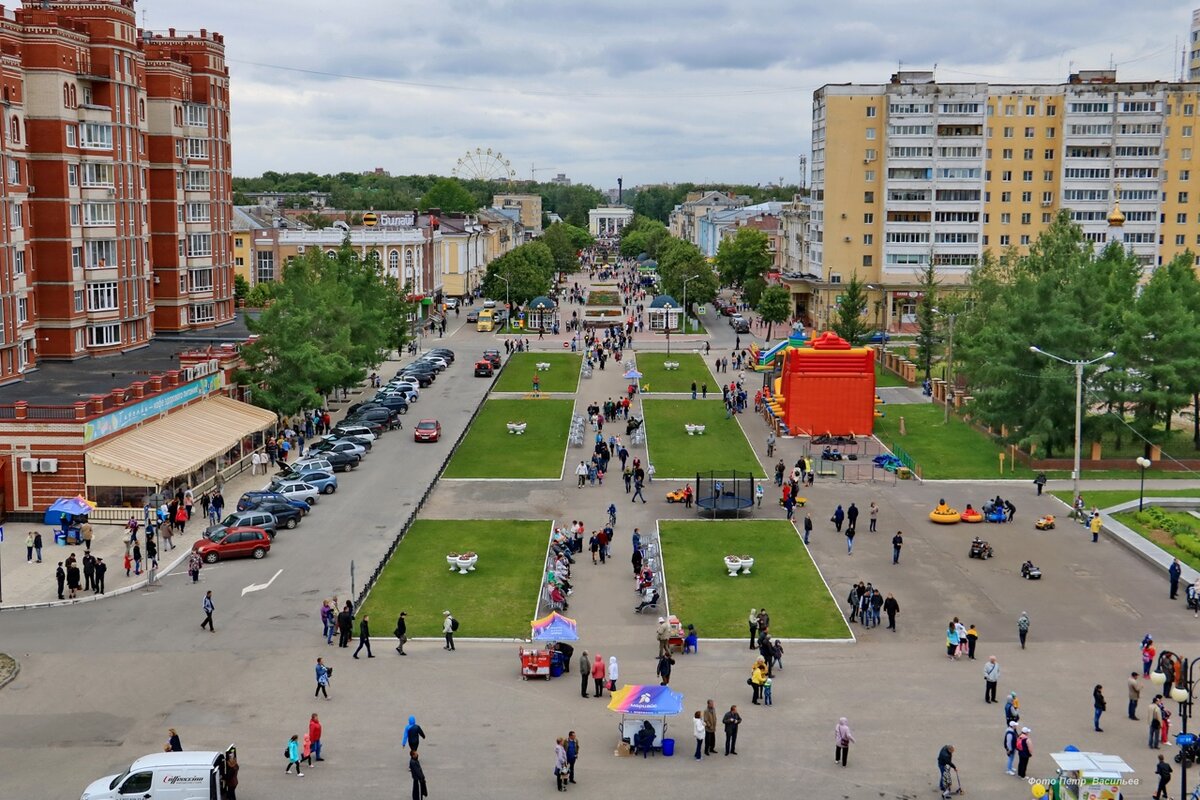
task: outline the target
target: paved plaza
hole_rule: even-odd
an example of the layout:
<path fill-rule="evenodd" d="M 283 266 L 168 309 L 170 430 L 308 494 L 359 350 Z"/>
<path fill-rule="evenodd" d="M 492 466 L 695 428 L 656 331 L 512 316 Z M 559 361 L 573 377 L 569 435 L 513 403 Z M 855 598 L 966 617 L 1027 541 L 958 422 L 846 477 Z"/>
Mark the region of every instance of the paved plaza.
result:
<path fill-rule="evenodd" d="M 817 798 L 933 798 L 937 750 L 952 742 L 964 787 L 978 797 L 1029 797 L 1028 788 L 1004 773 L 1002 706 L 983 703 L 982 663 L 995 654 L 1002 668 L 999 693 L 1019 692 L 1023 723 L 1033 729 L 1030 777 L 1052 777 L 1050 754 L 1068 745 L 1124 756 L 1143 783 L 1124 793 L 1128 799 L 1151 796 L 1154 754 L 1146 748 L 1146 723 L 1125 720 L 1126 678 L 1140 666 L 1140 639 L 1151 632 L 1160 648 L 1200 656 L 1200 622 L 1167 598 L 1167 576 L 1104 537 L 1098 545 L 1077 524 L 1037 533 L 1032 520 L 1064 508 L 1026 482 L 852 484 L 820 480 L 805 493 L 815 527 L 809 550 L 841 609 L 852 582 L 869 581 L 899 601 L 898 631 L 850 625 L 855 642 L 788 643 L 770 707 L 751 705 L 747 680 L 755 656 L 744 641 L 702 641 L 698 654 L 678 656 L 670 686 L 685 695 L 684 713 L 669 725 L 678 746 L 674 758 L 617 758 L 617 716 L 602 699 L 580 697 L 577 664 L 561 680 L 521 681 L 516 643 L 472 641 L 469 617 L 453 654 L 434 641 L 413 641 L 402 659 L 388 637 L 395 620 L 373 620 L 375 660 L 356 660 L 322 640 L 318 613 L 323 597 L 350 597 L 352 562 L 357 590 L 426 488 L 490 382 L 469 375 L 475 355 L 498 340 L 452 321 L 445 341 L 459 357 L 405 418 L 406 431 L 384 436 L 362 466 L 295 531 L 286 531 L 267 559 L 208 566 L 196 587 L 177 569 L 156 587 L 77 606 L 0 612 L 0 650 L 19 658 L 22 672 L 0 692 L 0 771 L 4 797 L 76 797 L 88 782 L 162 748 L 168 726 L 178 729 L 186 749 L 217 749 L 236 742 L 242 762 L 240 795 L 247 798 L 394 798 L 409 793 L 408 765 L 397 740 L 410 714 L 428 733 L 420 751 L 432 797 L 521 799 L 553 792 L 553 740 L 574 729 L 583 743 L 573 793 L 589 798 L 640 795 L 721 799 L 743 790 Z M 644 503 L 631 503 L 615 470 L 604 486 L 577 489 L 570 468 L 560 481 L 451 480 L 438 483 L 421 516 L 442 519 L 582 519 L 588 531 L 601 527 L 610 502 L 619 510 L 611 562 L 593 567 L 586 552 L 575 565 L 569 615 L 579 621 L 577 649 L 619 658 L 622 683 L 655 683 L 655 614 L 636 615 L 629 540 L 633 527 L 652 532 L 661 519 L 695 519 L 695 513 L 662 499 L 675 482 L 649 482 Z M 743 717 L 737 755 L 692 761 L 691 715 L 712 698 L 720 714 L 736 703 Z M 959 507 L 998 495 L 1011 498 L 1018 508 L 1013 524 L 939 527 L 926 518 L 940 497 Z M 282 745 L 320 713 L 325 760 L 298 777 L 283 775 Z M 622 393 L 627 382 L 618 363 L 580 382 L 574 412 Z M 943 632 L 954 615 L 980 632 L 977 662 L 947 660 Z M 748 410 L 717 435 L 746 437 L 768 473 L 764 423 Z M 708 336 L 670 344 L 686 351 L 712 344 L 707 364 L 733 346 L 734 333 L 710 311 Z M 829 521 L 834 506 L 854 502 L 863 512 L 852 556 Z M 437 445 L 414 445 L 408 429 L 417 418 L 438 415 L 446 435 Z M 832 762 L 833 727 L 847 716 L 856 740 L 845 769 Z M 328 700 L 313 700 L 313 663 L 321 655 L 335 667 Z M 1101 734 L 1091 731 L 1093 685 L 1103 684 L 1109 705 Z M 216 605 L 216 634 L 200 630 L 202 591 L 212 589 Z M 646 335 L 635 342 L 634 359 L 662 359 L 666 344 Z M 986 536 L 997 552 L 991 561 L 967 559 L 971 535 Z M 10 569 L 45 569 L 15 562 L 11 539 L 4 544 L 4 600 L 10 600 Z M 773 484 L 766 481 L 766 501 L 753 518 L 783 519 Z M 1028 650 L 1017 644 L 1016 618 L 1024 610 L 1032 620 Z M 1041 582 L 1022 581 L 1018 567 L 1029 558 L 1044 569 Z M 43 598 L 41 586 L 14 577 L 11 591 Z M 866 511 L 871 501 L 880 504 L 878 533 L 867 532 Z M 778 448 L 789 464 L 801 455 L 799 442 L 785 439 Z M 905 532 L 900 564 L 891 564 L 891 536 Z M 252 483 L 248 478 L 225 491 L 228 503 Z M 561 350 L 561 339 L 532 342 L 534 349 Z M 591 449 L 567 448 L 568 468 Z M 776 622 L 791 609 L 771 608 Z"/>

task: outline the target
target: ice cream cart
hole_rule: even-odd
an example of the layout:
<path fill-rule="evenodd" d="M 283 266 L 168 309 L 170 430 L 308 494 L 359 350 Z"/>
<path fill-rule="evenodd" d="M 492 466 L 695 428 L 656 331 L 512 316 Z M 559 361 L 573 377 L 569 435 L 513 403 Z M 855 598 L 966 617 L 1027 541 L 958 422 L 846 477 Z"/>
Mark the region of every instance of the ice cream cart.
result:
<path fill-rule="evenodd" d="M 566 645 L 558 647 L 557 643 L 578 641 L 577 622 L 556 612 L 552 613 L 531 623 L 533 642 L 547 642 L 546 647 L 519 647 L 520 667 L 522 678 L 526 680 L 530 677 L 542 677 L 547 679 L 558 676 L 567 666 L 561 659 L 569 658 L 570 648 Z M 560 662 L 555 664 L 556 657 Z"/>
<path fill-rule="evenodd" d="M 549 679 L 551 675 L 551 667 L 553 655 L 553 650 L 546 648 L 530 648 L 520 647 L 519 652 L 521 677 L 526 680 L 530 677 L 540 677 Z"/>
<path fill-rule="evenodd" d="M 1058 768 L 1058 777 L 1050 783 L 1049 790 L 1044 794 L 1052 800 L 1122 800 L 1122 787 L 1131 783 L 1129 776 L 1135 771 L 1118 756 L 1089 752 L 1068 751 L 1050 754 Z"/>

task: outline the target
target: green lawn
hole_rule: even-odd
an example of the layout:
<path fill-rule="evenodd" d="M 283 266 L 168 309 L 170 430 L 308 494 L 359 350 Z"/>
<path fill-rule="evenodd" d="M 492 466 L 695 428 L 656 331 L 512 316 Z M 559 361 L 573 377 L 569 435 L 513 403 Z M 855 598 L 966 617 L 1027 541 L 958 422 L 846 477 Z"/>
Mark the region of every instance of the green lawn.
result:
<path fill-rule="evenodd" d="M 708 332 L 701 320 L 696 317 L 692 317 L 689 319 L 688 328 L 685 334 L 703 334 Z M 682 336 L 683 331 L 679 332 Z"/>
<path fill-rule="evenodd" d="M 885 417 L 875 419 L 875 434 L 887 445 L 902 448 L 916 461 L 924 479 L 979 479 L 1000 477 L 998 456 L 1003 450 L 987 436 L 964 423 L 952 413 L 948 424 L 943 423 L 944 407 L 940 405 L 920 404 L 921 405 L 883 406 Z M 1004 477 L 1033 477 L 1033 473 L 1022 467 L 1010 474 L 1006 458 Z M 907 435 L 901 437 L 898 433 L 900 417 L 904 417 Z"/>
<path fill-rule="evenodd" d="M 1102 509 L 1125 502 L 1138 499 L 1140 491 L 1136 489 L 1122 490 L 1097 490 L 1089 491 L 1086 482 L 1081 485 L 1081 492 L 1089 509 L 1093 506 L 1097 506 Z M 1144 497 L 1195 497 L 1200 498 L 1200 488 L 1182 489 L 1147 489 Z M 1071 490 L 1057 490 L 1049 493 L 1068 504 L 1072 504 L 1073 498 Z"/>
<path fill-rule="evenodd" d="M 876 387 L 906 387 L 909 385 L 902 379 L 893 373 L 881 369 L 880 365 L 876 361 L 875 368 Z"/>
<path fill-rule="evenodd" d="M 1133 510 L 1116 514 L 1115 518 L 1154 544 L 1193 568 L 1200 569 L 1200 556 L 1192 554 L 1200 544 L 1200 522 L 1185 511 L 1168 511 L 1162 508 L 1163 516 L 1170 522 L 1164 523 L 1174 526 L 1175 534 L 1162 529 L 1155 519 L 1154 515 Z M 1193 551 L 1180 546 L 1180 542 L 1187 542 Z"/>
<path fill-rule="evenodd" d="M 416 520 L 368 596 L 361 613 L 371 615 L 374 636 L 390 636 L 401 611 L 406 611 L 408 637 L 441 637 L 444 610 L 450 610 L 460 622 L 459 635 L 471 637 L 528 637 L 538 594 L 550 526 L 550 521 L 500 520 Z M 445 560 L 446 553 L 472 551 L 480 555 L 475 570 L 465 575 L 450 571 Z"/>
<path fill-rule="evenodd" d="M 720 522 L 688 521 L 662 521 L 659 526 L 670 610 L 685 624 L 694 624 L 700 637 L 737 639 L 747 637 L 746 617 L 750 609 L 765 606 L 771 618 L 771 633 L 786 638 L 849 638 L 849 630 L 795 529 L 782 519 Z M 721 561 L 724 554 L 749 555 L 756 559 L 750 574 L 730 578 Z"/>
<path fill-rule="evenodd" d="M 540 478 L 557 479 L 561 475 L 574 401 L 569 399 L 492 399 L 487 400 L 462 443 L 457 449 L 443 477 L 448 478 Z M 506 425 L 510 422 L 526 422 L 528 426 L 523 435 L 509 434 Z"/>
<path fill-rule="evenodd" d="M 579 354 L 567 353 L 524 352 L 511 355 L 505 363 L 502 372 L 493 389 L 496 392 L 532 392 L 532 380 L 535 373 L 539 378 L 541 392 L 555 392 L 574 393 L 578 386 L 582 359 Z M 536 367 L 537 363 L 550 363 L 550 369 L 539 372 Z"/>
<path fill-rule="evenodd" d="M 668 393 L 682 393 L 691 391 L 691 383 L 695 381 L 699 390 L 700 385 L 707 382 L 710 393 L 715 390 L 719 397 L 719 382 L 711 373 L 700 355 L 688 352 L 667 354 L 658 352 L 637 354 L 637 369 L 644 375 L 640 382 L 643 389 L 651 394 Z M 662 365 L 667 361 L 678 362 L 680 367 L 676 370 L 668 370 Z"/>
<path fill-rule="evenodd" d="M 675 400 L 647 399 L 643 401 L 650 463 L 655 466 L 655 477 L 660 479 L 693 477 L 698 472 L 733 470 L 752 473 L 760 477 L 766 474 L 734 418 L 725 419 L 725 410 L 718 391 L 716 400 Z M 707 431 L 702 435 L 687 435 L 684 424 L 704 424 Z"/>

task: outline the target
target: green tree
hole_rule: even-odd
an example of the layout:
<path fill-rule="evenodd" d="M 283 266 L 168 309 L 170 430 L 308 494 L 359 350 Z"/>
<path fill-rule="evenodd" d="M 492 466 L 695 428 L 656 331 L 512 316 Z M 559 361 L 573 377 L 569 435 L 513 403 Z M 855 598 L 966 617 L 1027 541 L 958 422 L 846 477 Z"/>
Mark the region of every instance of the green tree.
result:
<path fill-rule="evenodd" d="M 791 303 L 790 293 L 786 287 L 777 284 L 773 284 L 765 289 L 759 299 L 756 309 L 761 317 L 768 325 L 766 339 L 771 340 L 774 324 L 784 323 L 790 315 Z"/>
<path fill-rule="evenodd" d="M 925 379 L 929 380 L 931 376 L 932 363 L 935 353 L 938 335 L 938 291 L 940 283 L 931 256 L 930 261 L 921 272 L 918 284 L 922 293 L 922 298 L 918 307 L 918 332 L 916 340 L 919 361 L 924 367 Z"/>
<path fill-rule="evenodd" d="M 681 201 L 672 190 L 664 186 L 652 186 L 644 189 L 637 194 L 633 202 L 633 206 L 635 213 L 662 223 L 667 223 L 671 210 Z"/>
<path fill-rule="evenodd" d="M 458 180 L 451 178 L 438 179 L 420 199 L 419 207 L 421 211 L 426 211 L 431 208 L 436 208 L 446 213 L 468 213 L 476 211 L 481 206 L 477 198 Z"/>
<path fill-rule="evenodd" d="M 657 273 L 659 278 L 658 292 L 668 294 L 682 302 L 685 280 L 687 280 L 687 302 L 689 306 L 710 302 L 715 298 L 719 288 L 718 278 L 698 248 L 693 244 L 670 236 L 659 252 Z"/>
<path fill-rule="evenodd" d="M 545 230 L 540 241 L 549 248 L 553 258 L 556 270 L 560 272 L 572 272 L 577 270 L 579 266 L 578 252 L 593 244 L 593 239 L 587 231 L 578 227 L 565 223 L 555 223 Z"/>
<path fill-rule="evenodd" d="M 865 315 L 868 303 L 864 285 L 854 272 L 849 281 L 843 285 L 843 292 L 839 298 L 837 312 L 831 327 L 838 336 L 855 346 L 861 344 L 867 337 L 868 327 Z"/>
<path fill-rule="evenodd" d="M 234 286 L 235 298 L 240 301 L 244 301 L 249 293 L 250 288 L 248 279 L 243 275 L 239 274 L 235 274 L 234 281 Z"/>
<path fill-rule="evenodd" d="M 769 250 L 769 238 L 763 231 L 750 227 L 740 227 L 734 237 L 721 241 L 716 258 L 716 263 L 722 282 L 728 286 L 741 287 L 755 279 L 761 279 L 772 265 L 773 258 Z"/>
<path fill-rule="evenodd" d="M 551 250 L 544 242 L 539 240 L 519 247 L 488 265 L 483 284 L 483 290 L 486 296 L 497 299 L 506 298 L 515 306 L 524 305 L 534 298 L 549 293 L 555 272 L 555 262 Z"/>

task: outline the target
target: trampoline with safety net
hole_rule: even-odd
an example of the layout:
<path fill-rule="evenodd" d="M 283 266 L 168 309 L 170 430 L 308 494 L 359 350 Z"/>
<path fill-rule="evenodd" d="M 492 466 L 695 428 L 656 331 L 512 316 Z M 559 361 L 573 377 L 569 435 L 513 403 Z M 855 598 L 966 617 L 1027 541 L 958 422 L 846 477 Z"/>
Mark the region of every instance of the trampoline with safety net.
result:
<path fill-rule="evenodd" d="M 754 476 L 746 472 L 721 472 L 713 471 L 708 473 L 697 473 L 696 482 L 695 503 L 699 513 L 712 517 L 723 516 L 731 516 L 740 517 L 743 512 L 747 512 L 754 506 Z"/>

